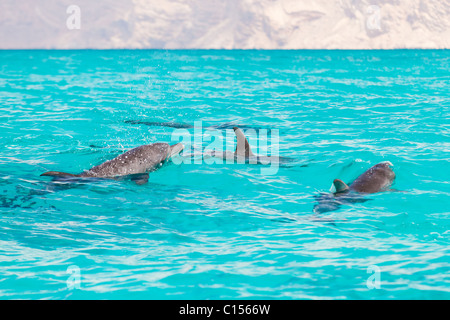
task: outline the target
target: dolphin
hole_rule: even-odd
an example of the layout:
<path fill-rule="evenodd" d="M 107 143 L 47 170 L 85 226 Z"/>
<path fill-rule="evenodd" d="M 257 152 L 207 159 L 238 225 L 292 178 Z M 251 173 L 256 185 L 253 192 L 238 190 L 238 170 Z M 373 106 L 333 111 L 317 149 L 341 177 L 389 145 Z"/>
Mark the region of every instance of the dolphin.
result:
<path fill-rule="evenodd" d="M 119 179 L 129 177 L 138 184 L 144 184 L 148 182 L 149 177 L 148 173 L 155 170 L 161 166 L 169 159 L 183 150 L 184 146 L 180 143 L 171 146 L 166 143 L 155 143 L 148 145 L 143 145 L 130 150 L 116 157 L 79 174 L 73 174 L 62 172 L 52 171 L 41 174 L 41 176 L 50 176 L 59 179 L 84 178 L 94 178 Z"/>
<path fill-rule="evenodd" d="M 366 194 L 370 194 L 389 190 L 394 182 L 396 175 L 392 169 L 393 165 L 390 161 L 386 161 L 374 165 L 358 177 L 349 185 L 348 185 L 339 179 L 334 179 L 333 184 L 335 189 L 335 193 L 324 193 L 316 197 L 317 203 L 314 207 L 313 211 L 317 214 L 332 211 L 339 209 L 341 205 L 369 201 L 363 197 Z"/>
<path fill-rule="evenodd" d="M 294 159 L 286 157 L 274 156 L 269 156 L 255 155 L 252 151 L 249 143 L 247 139 L 241 129 L 237 127 L 233 127 L 237 140 L 236 148 L 234 152 L 228 151 L 223 152 L 213 150 L 206 154 L 210 156 L 227 160 L 232 159 L 238 163 L 263 164 L 263 165 L 272 164 L 278 164 L 295 161 Z"/>
<path fill-rule="evenodd" d="M 169 122 L 153 122 L 149 121 L 131 120 L 125 120 L 124 123 L 136 125 L 158 126 L 174 128 L 179 129 L 188 129 L 195 128 L 195 126 L 193 125 L 183 123 Z M 236 124 L 229 122 L 224 124 L 209 126 L 205 128 L 208 129 L 213 129 L 222 130 L 231 129 L 236 126 Z M 241 125 L 240 127 L 244 129 L 250 129 L 259 130 L 263 128 L 261 128 L 247 125 Z M 270 132 L 270 129 L 268 129 L 268 132 Z"/>

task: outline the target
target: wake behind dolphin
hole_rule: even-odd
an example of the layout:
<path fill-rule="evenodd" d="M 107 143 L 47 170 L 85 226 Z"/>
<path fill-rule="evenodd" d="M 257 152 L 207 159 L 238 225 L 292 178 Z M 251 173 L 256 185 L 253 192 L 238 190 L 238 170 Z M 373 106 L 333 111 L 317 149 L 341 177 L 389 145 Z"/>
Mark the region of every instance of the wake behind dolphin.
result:
<path fill-rule="evenodd" d="M 370 194 L 389 190 L 393 183 L 396 176 L 392 169 L 393 164 L 388 161 L 374 165 L 362 174 L 349 185 L 348 185 L 339 179 L 334 179 L 333 184 L 335 189 L 335 193 L 326 193 L 316 197 L 317 203 L 314 207 L 313 211 L 317 214 L 337 210 L 343 205 L 368 201 L 369 199 L 364 198 L 364 194 Z"/>
<path fill-rule="evenodd" d="M 127 177 L 138 184 L 143 184 L 148 182 L 149 177 L 148 173 L 155 170 L 173 156 L 179 153 L 185 147 L 180 143 L 171 146 L 166 143 L 155 143 L 153 144 L 140 146 L 126 152 L 111 160 L 105 162 L 79 174 L 73 174 L 62 172 L 52 171 L 41 174 L 41 176 L 49 176 L 60 179 L 83 178 L 98 178 L 117 179 Z"/>

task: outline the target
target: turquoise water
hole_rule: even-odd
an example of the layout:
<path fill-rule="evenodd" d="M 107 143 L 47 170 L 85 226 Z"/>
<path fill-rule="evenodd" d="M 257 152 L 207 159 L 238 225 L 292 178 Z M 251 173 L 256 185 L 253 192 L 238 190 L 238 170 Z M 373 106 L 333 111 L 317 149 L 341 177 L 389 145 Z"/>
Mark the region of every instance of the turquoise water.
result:
<path fill-rule="evenodd" d="M 2 140 L 0 155 L 0 297 L 4 299 L 450 299 L 450 167 L 450 51 L 1 51 L 0 56 L 0 129 Z M 279 130 L 279 155 L 296 159 L 292 165 L 279 167 L 275 174 L 262 174 L 261 165 L 188 163 L 166 165 L 151 175 L 148 185 L 139 186 L 129 181 L 109 181 L 59 185 L 39 174 L 51 170 L 78 173 L 141 144 L 172 141 L 173 127 L 126 123 L 130 120 L 191 124 L 200 120 L 205 127 L 230 123 Z M 350 181 L 380 161 L 392 161 L 397 176 L 394 188 L 403 192 L 383 192 L 366 197 L 372 200 L 343 207 L 322 215 L 330 222 L 310 220 L 317 195 L 329 191 L 334 178 Z M 201 151 L 207 144 L 191 143 L 185 151 Z M 209 134 L 206 130 L 185 129 L 194 136 Z"/>

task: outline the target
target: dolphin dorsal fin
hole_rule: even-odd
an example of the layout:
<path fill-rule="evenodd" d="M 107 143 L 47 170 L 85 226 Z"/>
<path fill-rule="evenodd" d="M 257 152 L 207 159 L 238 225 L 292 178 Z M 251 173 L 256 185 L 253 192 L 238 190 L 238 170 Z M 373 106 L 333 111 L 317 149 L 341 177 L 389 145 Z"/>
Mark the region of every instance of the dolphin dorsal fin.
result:
<path fill-rule="evenodd" d="M 254 156 L 254 155 L 251 150 L 250 146 L 244 134 L 241 129 L 240 129 L 236 127 L 232 128 L 234 129 L 237 139 L 237 144 L 235 152 L 235 155 L 248 157 L 250 156 Z"/>
<path fill-rule="evenodd" d="M 336 190 L 336 194 L 337 193 L 345 191 L 349 189 L 349 186 L 343 182 L 343 181 L 339 179 L 335 179 L 333 182 L 333 184 Z"/>

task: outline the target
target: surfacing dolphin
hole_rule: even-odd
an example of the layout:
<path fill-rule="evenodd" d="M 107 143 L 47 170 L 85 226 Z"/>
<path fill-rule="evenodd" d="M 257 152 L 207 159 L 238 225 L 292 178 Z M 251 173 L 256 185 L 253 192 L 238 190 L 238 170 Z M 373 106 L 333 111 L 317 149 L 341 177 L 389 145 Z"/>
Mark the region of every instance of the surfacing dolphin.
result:
<path fill-rule="evenodd" d="M 41 176 L 50 176 L 59 179 L 88 178 L 94 178 L 121 179 L 129 177 L 130 179 L 138 184 L 143 184 L 148 182 L 150 172 L 155 170 L 161 166 L 169 159 L 180 152 L 185 147 L 180 143 L 171 146 L 166 143 L 155 143 L 153 144 L 140 146 L 130 150 L 112 159 L 79 174 L 73 174 L 62 172 L 52 171 L 41 174 Z"/>
<path fill-rule="evenodd" d="M 280 156 L 276 155 L 271 156 L 255 155 L 252 151 L 247 139 L 241 129 L 237 127 L 233 127 L 237 140 L 237 144 L 235 152 L 227 151 L 217 151 L 213 150 L 206 154 L 210 156 L 227 160 L 232 159 L 238 163 L 257 164 L 261 164 L 265 165 L 270 164 L 283 164 L 290 163 L 295 161 L 295 159 Z"/>
<path fill-rule="evenodd" d="M 317 214 L 332 211 L 339 209 L 341 205 L 369 201 L 363 197 L 366 194 L 370 194 L 389 190 L 393 183 L 396 176 L 392 169 L 393 164 L 388 161 L 374 165 L 362 174 L 349 185 L 348 185 L 338 178 L 333 181 L 335 192 L 322 194 L 316 197 L 317 203 L 314 207 L 313 211 Z"/>
<path fill-rule="evenodd" d="M 194 128 L 194 126 L 189 124 L 172 122 L 153 122 L 149 121 L 131 120 L 125 120 L 124 123 L 131 124 L 143 125 L 152 126 L 160 126 L 181 129 L 187 129 Z M 235 123 L 228 122 L 230 123 L 227 123 L 205 127 L 205 129 L 213 129 L 222 130 L 231 129 L 237 126 Z M 241 125 L 238 127 L 245 129 L 251 129 L 258 130 L 263 129 L 258 127 L 246 125 Z M 266 129 L 269 131 L 270 133 L 270 129 Z"/>

